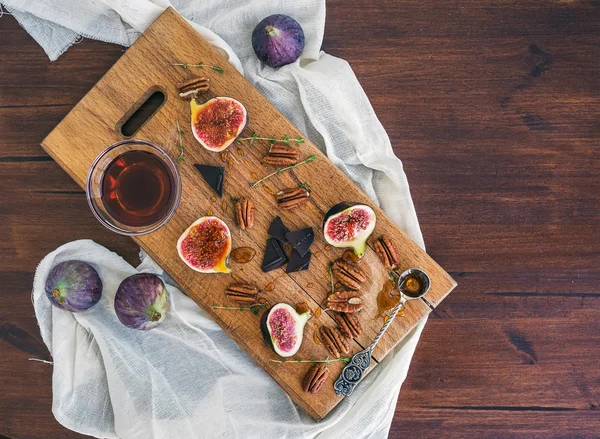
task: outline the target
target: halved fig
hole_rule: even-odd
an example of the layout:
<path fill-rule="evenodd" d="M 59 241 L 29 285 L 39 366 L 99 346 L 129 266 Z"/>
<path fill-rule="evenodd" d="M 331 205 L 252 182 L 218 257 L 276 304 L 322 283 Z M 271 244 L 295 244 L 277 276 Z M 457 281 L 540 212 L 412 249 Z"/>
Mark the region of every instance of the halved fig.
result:
<path fill-rule="evenodd" d="M 330 245 L 340 248 L 352 248 L 358 257 L 362 257 L 365 251 L 366 241 L 373 231 L 376 223 L 376 215 L 372 208 L 366 205 L 350 202 L 342 202 L 332 207 L 325 215 L 323 225 L 323 231 L 325 239 Z"/>
<path fill-rule="evenodd" d="M 282 357 L 289 357 L 295 355 L 298 351 L 302 343 L 304 326 L 313 314 L 306 307 L 306 311 L 300 314 L 290 305 L 286 303 L 278 303 L 266 311 L 261 318 L 261 330 L 264 338 L 278 355 Z"/>
<path fill-rule="evenodd" d="M 207 216 L 199 219 L 192 223 L 180 237 L 177 243 L 177 251 L 182 260 L 191 268 L 196 271 L 203 273 L 228 273 L 232 270 L 226 265 L 228 256 L 232 247 L 231 233 L 225 222 L 218 218 L 213 216 Z"/>
<path fill-rule="evenodd" d="M 232 98 L 226 97 L 216 97 L 202 104 L 198 104 L 195 99 L 190 100 L 191 112 L 191 124 L 192 132 L 197 141 L 206 149 L 210 151 L 219 152 L 224 150 L 232 144 L 242 132 L 246 126 L 248 121 L 248 115 L 244 106 L 238 101 Z"/>

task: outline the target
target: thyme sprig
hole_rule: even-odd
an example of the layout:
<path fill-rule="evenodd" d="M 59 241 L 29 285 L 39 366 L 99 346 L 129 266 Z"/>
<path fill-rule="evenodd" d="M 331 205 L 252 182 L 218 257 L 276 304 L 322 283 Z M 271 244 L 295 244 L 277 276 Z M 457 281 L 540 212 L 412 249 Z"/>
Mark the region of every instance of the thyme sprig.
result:
<path fill-rule="evenodd" d="M 282 139 L 277 139 L 273 137 L 261 137 L 257 132 L 253 132 L 251 137 L 239 138 L 236 141 L 237 144 L 241 144 L 244 141 L 249 141 L 250 146 L 257 140 L 268 140 L 271 144 L 280 143 L 287 144 L 285 145 L 290 146 L 293 141 L 296 144 L 304 143 L 306 139 L 302 138 L 303 137 L 290 139 L 287 135 Z"/>
<path fill-rule="evenodd" d="M 198 68 L 203 69 L 206 67 L 208 67 L 217 72 L 221 74 L 224 73 L 224 69 L 223 69 L 219 66 L 214 65 L 210 65 L 210 66 L 201 62 L 196 63 L 196 64 L 184 62 L 185 63 L 172 63 L 169 65 L 174 66 L 180 66 L 184 69 L 189 69 L 190 67 L 194 67 Z"/>
<path fill-rule="evenodd" d="M 308 191 L 309 192 L 313 191 L 312 190 L 307 182 L 301 182 L 299 185 L 299 187 L 304 189 Z"/>
<path fill-rule="evenodd" d="M 332 359 L 328 356 L 326 359 L 320 360 L 313 359 L 307 360 L 294 359 L 286 360 L 282 360 L 270 359 L 269 361 L 282 364 L 289 363 L 324 363 L 331 364 L 337 362 L 349 363 L 351 359 L 350 357 L 343 357 Z"/>
<path fill-rule="evenodd" d="M 250 188 L 254 188 L 258 187 L 261 183 L 270 178 L 281 173 L 286 171 L 297 167 L 301 165 L 315 160 L 317 155 L 312 155 L 304 160 L 300 162 L 290 166 L 283 168 L 277 168 L 276 171 L 268 175 L 257 181 L 250 184 Z"/>
<path fill-rule="evenodd" d="M 267 303 L 256 303 L 250 305 L 246 307 L 243 306 L 237 307 L 222 306 L 215 304 L 212 305 L 212 309 L 218 309 L 238 311 L 249 311 L 256 315 L 257 315 L 260 310 L 260 308 L 265 308 L 267 307 Z"/>
<path fill-rule="evenodd" d="M 176 122 L 177 126 L 177 130 L 178 138 L 179 141 L 177 145 L 179 149 L 179 154 L 177 158 L 176 157 L 176 162 L 179 163 L 183 160 L 184 154 L 183 137 L 184 133 L 180 128 L 179 121 L 178 118 Z"/>

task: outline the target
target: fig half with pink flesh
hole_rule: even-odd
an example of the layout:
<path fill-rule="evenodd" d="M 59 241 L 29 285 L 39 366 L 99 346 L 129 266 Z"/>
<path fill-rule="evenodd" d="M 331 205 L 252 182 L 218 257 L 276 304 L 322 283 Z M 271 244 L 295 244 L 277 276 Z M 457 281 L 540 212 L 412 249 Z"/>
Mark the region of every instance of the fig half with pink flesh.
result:
<path fill-rule="evenodd" d="M 189 226 L 186 230 L 180 237 L 177 243 L 177 250 L 180 257 L 189 267 L 196 271 L 203 273 L 229 273 L 230 269 L 227 265 L 227 260 L 232 247 L 231 233 L 226 223 L 217 217 L 211 216 L 207 216 L 199 219 Z"/>
<path fill-rule="evenodd" d="M 376 222 L 376 215 L 372 208 L 366 205 L 352 202 L 342 202 L 332 207 L 325 215 L 323 225 L 323 229 L 324 237 L 327 243 L 335 247 L 342 248 L 352 248 L 357 256 L 362 257 L 365 251 L 366 244 L 367 240 L 375 228 Z"/>
<path fill-rule="evenodd" d="M 277 355 L 284 357 L 289 357 L 295 355 L 300 348 L 303 338 L 303 332 L 305 325 L 312 315 L 308 309 L 300 315 L 291 305 L 284 303 L 279 303 L 266 310 L 261 319 L 261 330 L 264 338 L 271 346 Z"/>
<path fill-rule="evenodd" d="M 245 107 L 238 101 L 232 98 L 226 97 L 216 97 L 200 105 L 195 99 L 190 100 L 191 112 L 191 126 L 192 132 L 197 141 L 206 149 L 210 151 L 219 152 L 228 148 L 239 136 L 246 127 L 248 120 L 248 115 Z"/>

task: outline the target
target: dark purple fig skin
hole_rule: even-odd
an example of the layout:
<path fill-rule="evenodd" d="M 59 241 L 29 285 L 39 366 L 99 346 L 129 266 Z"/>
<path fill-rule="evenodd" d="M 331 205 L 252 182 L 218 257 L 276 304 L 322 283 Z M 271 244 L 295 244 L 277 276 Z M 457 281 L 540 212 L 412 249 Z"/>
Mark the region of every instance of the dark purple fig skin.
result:
<path fill-rule="evenodd" d="M 52 304 L 61 309 L 73 312 L 78 312 L 86 310 L 95 305 L 100 300 L 102 292 L 102 282 L 96 270 L 90 265 L 84 262 L 72 260 L 60 263 L 53 267 L 46 280 L 45 287 L 46 294 Z"/>
<path fill-rule="evenodd" d="M 152 329 L 159 325 L 165 319 L 168 306 L 168 293 L 161 278 L 153 274 L 147 273 L 142 273 L 130 276 L 123 280 L 119 286 L 115 296 L 115 311 L 120 321 L 126 326 L 133 329 L 148 330 Z"/>
<path fill-rule="evenodd" d="M 364 203 L 352 202 L 341 202 L 331 207 L 324 216 L 324 218 L 322 226 L 322 230 L 324 230 L 326 222 L 330 217 L 339 213 L 351 207 L 358 205 L 362 205 Z"/>
<path fill-rule="evenodd" d="M 258 59 L 262 62 L 272 67 L 278 67 L 292 63 L 297 60 L 304 48 L 305 42 L 305 38 L 303 30 L 299 23 L 289 16 L 281 14 L 276 14 L 264 18 L 255 28 L 252 34 L 252 45 Z"/>
<path fill-rule="evenodd" d="M 260 323 L 261 332 L 265 341 L 269 346 L 273 349 L 272 341 L 267 327 L 267 322 L 268 316 L 272 308 L 273 307 L 270 307 L 264 312 L 261 318 Z"/>

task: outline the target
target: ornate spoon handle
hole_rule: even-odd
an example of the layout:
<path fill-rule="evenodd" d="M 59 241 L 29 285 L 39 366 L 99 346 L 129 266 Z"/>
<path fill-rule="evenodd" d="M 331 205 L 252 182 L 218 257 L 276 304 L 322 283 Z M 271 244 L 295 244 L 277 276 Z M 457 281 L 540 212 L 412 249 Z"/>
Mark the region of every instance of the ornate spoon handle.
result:
<path fill-rule="evenodd" d="M 372 351 L 393 321 L 398 313 L 404 306 L 405 301 L 402 297 L 398 304 L 394 307 L 390 313 L 389 317 L 380 330 L 369 347 L 367 349 Z"/>
<path fill-rule="evenodd" d="M 401 298 L 400 302 L 393 308 L 388 319 L 374 339 L 370 346 L 354 355 L 349 362 L 343 369 L 338 378 L 334 384 L 334 388 L 337 394 L 341 396 L 347 396 L 351 395 L 357 385 L 361 380 L 369 366 L 371 361 L 371 355 L 374 348 L 388 328 L 398 313 L 404 306 L 405 300 Z"/>

